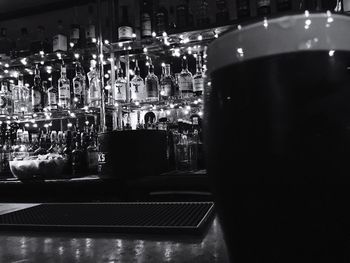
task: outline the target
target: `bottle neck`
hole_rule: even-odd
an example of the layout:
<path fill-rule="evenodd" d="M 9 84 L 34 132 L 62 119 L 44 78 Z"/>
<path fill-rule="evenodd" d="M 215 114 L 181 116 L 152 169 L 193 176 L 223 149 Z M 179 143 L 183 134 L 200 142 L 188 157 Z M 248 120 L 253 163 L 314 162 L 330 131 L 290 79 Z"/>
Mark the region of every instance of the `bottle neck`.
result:
<path fill-rule="evenodd" d="M 183 59 L 182 64 L 182 70 L 187 71 L 188 69 L 187 59 Z"/>
<path fill-rule="evenodd" d="M 62 67 L 61 70 L 61 78 L 66 78 L 66 68 Z"/>
<path fill-rule="evenodd" d="M 202 74 L 202 69 L 201 60 L 199 56 L 197 57 L 196 66 L 196 73 L 200 74 L 201 72 Z"/>

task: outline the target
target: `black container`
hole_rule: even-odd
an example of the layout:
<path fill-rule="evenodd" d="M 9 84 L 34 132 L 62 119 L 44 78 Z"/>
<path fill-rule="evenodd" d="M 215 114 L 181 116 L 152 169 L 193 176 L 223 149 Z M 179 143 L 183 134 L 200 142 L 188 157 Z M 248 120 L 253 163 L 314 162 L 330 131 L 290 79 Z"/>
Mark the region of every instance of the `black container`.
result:
<path fill-rule="evenodd" d="M 167 136 L 166 131 L 160 130 L 128 130 L 124 131 L 113 131 L 99 134 L 98 141 L 99 139 L 99 176 L 102 178 L 113 178 L 125 181 L 128 180 L 146 176 L 156 176 L 166 171 L 168 166 L 167 155 Z"/>

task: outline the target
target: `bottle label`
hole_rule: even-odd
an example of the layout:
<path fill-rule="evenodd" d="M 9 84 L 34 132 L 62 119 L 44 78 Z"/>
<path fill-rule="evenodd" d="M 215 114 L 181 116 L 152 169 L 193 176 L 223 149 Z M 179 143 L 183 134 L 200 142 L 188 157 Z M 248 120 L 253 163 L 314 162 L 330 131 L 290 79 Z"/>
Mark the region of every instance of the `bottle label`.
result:
<path fill-rule="evenodd" d="M 162 96 L 166 96 L 167 97 L 172 95 L 172 87 L 171 83 L 163 83 L 161 89 L 161 94 Z"/>
<path fill-rule="evenodd" d="M 57 34 L 59 35 L 54 36 L 53 41 L 53 52 L 58 51 L 67 51 L 67 36 L 61 34 Z"/>
<path fill-rule="evenodd" d="M 80 35 L 80 31 L 79 28 L 73 28 L 70 35 L 70 39 L 74 40 L 78 40 Z"/>
<path fill-rule="evenodd" d="M 37 90 L 33 90 L 33 105 L 34 107 L 41 106 L 41 100 L 42 100 L 41 96 L 41 92 Z"/>
<path fill-rule="evenodd" d="M 199 91 L 203 91 L 204 89 L 204 79 L 202 78 L 196 78 L 195 77 L 194 82 L 193 88 L 194 92 Z"/>
<path fill-rule="evenodd" d="M 126 86 L 125 84 L 121 84 L 119 83 L 115 85 L 116 89 L 115 96 L 117 101 L 125 101 L 126 99 Z"/>
<path fill-rule="evenodd" d="M 48 94 L 48 98 L 49 102 L 48 100 L 49 105 L 55 105 L 57 104 L 57 100 L 56 95 L 54 92 L 49 92 Z"/>
<path fill-rule="evenodd" d="M 83 90 L 82 88 L 82 84 L 81 82 L 77 80 L 78 81 L 74 81 L 73 85 L 74 89 L 74 94 L 77 95 L 81 95 Z"/>
<path fill-rule="evenodd" d="M 149 15 L 145 14 L 143 14 L 141 20 L 142 20 L 141 29 L 141 35 L 144 37 L 153 35 L 152 34 L 151 21 Z"/>
<path fill-rule="evenodd" d="M 95 30 L 95 25 L 92 24 L 88 26 L 86 30 L 85 35 L 87 39 L 91 40 L 91 39 L 96 37 Z"/>
<path fill-rule="evenodd" d="M 193 85 L 192 78 L 190 77 L 185 77 L 179 76 L 178 81 L 179 88 L 183 93 L 183 91 L 192 92 L 193 90 Z"/>
<path fill-rule="evenodd" d="M 132 100 L 143 100 L 144 98 L 144 83 L 141 81 L 134 81 L 136 82 L 132 82 L 131 96 Z"/>
<path fill-rule="evenodd" d="M 70 98 L 70 86 L 67 84 L 63 84 L 60 86 L 59 93 L 59 99 L 61 100 L 65 100 Z"/>
<path fill-rule="evenodd" d="M 258 8 L 261 7 L 270 6 L 270 0 L 258 0 L 257 4 Z"/>
<path fill-rule="evenodd" d="M 128 26 L 122 26 L 118 28 L 118 31 L 119 39 L 131 39 L 132 37 L 132 28 Z"/>
<path fill-rule="evenodd" d="M 104 164 L 108 163 L 107 162 L 107 153 L 105 152 L 98 152 L 97 155 L 98 159 L 97 157 L 98 163 L 99 165 Z"/>

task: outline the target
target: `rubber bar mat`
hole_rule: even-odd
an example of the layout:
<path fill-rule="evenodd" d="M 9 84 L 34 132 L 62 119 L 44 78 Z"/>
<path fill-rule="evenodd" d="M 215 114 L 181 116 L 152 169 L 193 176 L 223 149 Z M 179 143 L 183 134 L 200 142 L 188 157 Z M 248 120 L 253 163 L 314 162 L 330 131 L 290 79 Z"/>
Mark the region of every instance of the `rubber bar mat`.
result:
<path fill-rule="evenodd" d="M 139 202 L 135 203 L 62 203 L 42 204 L 32 207 L 0 215 L 0 230 L 34 230 L 45 231 L 49 230 L 60 231 L 89 231 L 108 232 L 112 231 L 116 232 L 151 233 L 187 233 L 200 234 L 208 223 L 214 209 L 214 202 Z"/>

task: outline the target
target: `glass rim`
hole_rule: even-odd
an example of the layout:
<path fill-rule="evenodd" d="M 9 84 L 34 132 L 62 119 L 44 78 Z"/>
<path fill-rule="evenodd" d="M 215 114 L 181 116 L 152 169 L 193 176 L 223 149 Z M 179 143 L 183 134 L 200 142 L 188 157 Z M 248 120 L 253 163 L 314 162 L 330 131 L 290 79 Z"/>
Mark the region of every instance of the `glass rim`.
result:
<path fill-rule="evenodd" d="M 253 59 L 258 58 L 287 53 L 307 51 L 327 51 L 331 57 L 338 51 L 350 51 L 350 16 L 339 14 L 334 14 L 329 11 L 321 13 L 316 13 L 312 14 L 307 11 L 303 14 L 293 15 L 288 15 L 270 19 L 264 18 L 257 22 L 242 26 L 238 24 L 236 29 L 231 30 L 208 45 L 208 73 L 210 74 L 224 67 Z"/>

